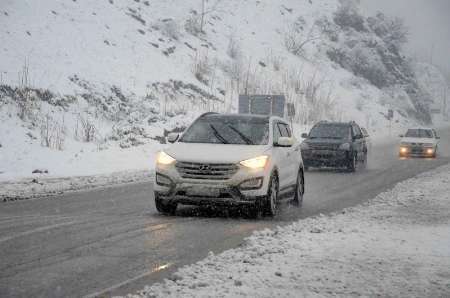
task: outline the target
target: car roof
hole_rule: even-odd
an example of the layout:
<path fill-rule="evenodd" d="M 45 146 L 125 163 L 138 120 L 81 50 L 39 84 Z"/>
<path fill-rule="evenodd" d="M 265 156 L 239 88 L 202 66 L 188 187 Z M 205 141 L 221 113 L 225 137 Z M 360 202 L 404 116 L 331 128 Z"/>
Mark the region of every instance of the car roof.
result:
<path fill-rule="evenodd" d="M 353 122 L 344 122 L 328 121 L 321 121 L 317 123 L 316 122 L 315 126 L 318 125 L 336 125 L 349 126 L 353 124 Z"/>
<path fill-rule="evenodd" d="M 434 130 L 433 128 L 425 127 L 412 127 L 410 128 L 406 129 L 408 130 Z"/>
<path fill-rule="evenodd" d="M 249 114 L 243 114 L 223 113 L 216 113 L 210 112 L 212 113 L 206 113 L 200 116 L 202 118 L 219 118 L 223 117 L 240 118 L 240 117 L 244 118 L 248 118 L 266 120 L 270 120 L 270 119 L 274 120 L 278 120 L 283 122 L 287 122 L 286 120 L 280 117 L 271 115 L 267 115 Z"/>

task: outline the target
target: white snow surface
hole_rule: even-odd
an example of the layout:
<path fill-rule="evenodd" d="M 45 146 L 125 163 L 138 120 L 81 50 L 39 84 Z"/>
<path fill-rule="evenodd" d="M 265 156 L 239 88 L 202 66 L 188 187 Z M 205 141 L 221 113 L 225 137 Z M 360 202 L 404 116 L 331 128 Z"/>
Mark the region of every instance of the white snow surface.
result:
<path fill-rule="evenodd" d="M 143 171 L 152 169 L 155 152 L 163 147 L 156 139 L 162 137 L 165 130 L 188 126 L 199 113 L 212 110 L 220 112 L 236 112 L 238 93 L 232 67 L 240 68 L 241 90 L 243 77 L 246 72 L 250 74 L 249 83 L 252 93 L 284 93 L 288 99 L 297 102 L 297 111 L 305 117 L 319 110 L 318 120 L 354 120 L 368 129 L 374 139 L 384 139 L 392 125 L 392 136 L 417 122 L 396 111 L 392 124 L 386 118 L 388 108 L 403 110 L 411 104 L 403 90 L 381 90 L 330 61 L 325 54 L 328 46 L 325 38 L 317 31 L 322 40 L 306 44 L 303 55 L 297 56 L 288 52 L 284 44 L 284 37 L 293 23 L 301 21 L 305 35 L 321 17 L 330 20 L 339 4 L 339 0 L 221 1 L 218 7 L 208 15 L 203 35 L 194 36 L 185 29 L 186 21 L 193 16 L 193 10 L 199 11 L 201 1 L 132 0 L 88 1 L 38 0 L 3 0 L 0 6 L 0 40 L 5 41 L 0 47 L 0 85 L 18 86 L 24 65 L 28 66 L 28 87 L 49 89 L 57 98 L 68 94 L 76 99 L 63 107 L 38 100 L 26 120 L 19 119 L 15 99 L 7 97 L 0 98 L 0 182 L 34 178 L 32 171 L 37 169 L 48 170 L 48 178 L 76 176 L 87 176 L 134 170 Z M 60 149 L 43 147 L 40 129 L 49 115 L 55 123 L 64 126 L 65 145 Z M 308 82 L 320 83 L 322 96 L 331 91 L 332 104 L 318 109 L 308 103 L 296 84 L 304 91 Z M 78 129 L 80 115 L 92 121 L 96 129 L 95 142 L 81 142 L 74 132 Z M 114 129 L 129 130 L 142 127 L 142 133 L 134 135 L 142 144 L 123 148 L 126 137 L 111 139 L 117 135 Z M 199 81 L 192 72 L 195 64 L 203 58 L 207 60 L 209 86 Z M 314 123 L 307 123 L 306 127 L 299 115 L 295 124 L 297 137 Z M 127 99 L 125 103 L 110 91 L 113 86 L 119 89 Z M 230 40 L 234 42 L 239 54 L 234 58 L 229 55 Z M 178 80 L 191 87 L 175 91 L 173 82 Z M 205 94 L 213 96 L 215 100 L 205 100 Z M 160 85 L 155 89 L 153 85 L 169 83 L 169 87 Z M 172 48 L 174 53 L 163 54 Z M 172 24 L 169 30 L 164 24 Z"/>
<path fill-rule="evenodd" d="M 304 219 L 287 226 L 255 232 L 242 247 L 226 251 L 218 255 L 211 254 L 202 261 L 183 267 L 163 282 L 148 286 L 136 294 L 128 294 L 128 298 L 149 297 L 361 297 L 450 297 L 450 164 L 398 184 L 391 190 L 381 194 L 371 201 L 360 206 L 346 209 L 341 212 Z"/>

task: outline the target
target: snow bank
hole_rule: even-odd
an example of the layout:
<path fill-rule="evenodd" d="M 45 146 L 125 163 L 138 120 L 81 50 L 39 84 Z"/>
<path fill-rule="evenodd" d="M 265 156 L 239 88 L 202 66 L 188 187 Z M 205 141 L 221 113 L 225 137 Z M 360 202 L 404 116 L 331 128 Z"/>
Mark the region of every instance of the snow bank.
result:
<path fill-rule="evenodd" d="M 49 177 L 44 173 L 37 174 L 32 178 L 24 178 L 12 181 L 0 182 L 0 201 L 11 201 L 28 199 L 46 197 L 75 191 L 86 190 L 103 187 L 110 187 L 120 184 L 140 182 L 150 182 L 154 174 L 154 170 L 145 170 L 139 171 L 126 171 L 116 172 L 100 175 L 61 177 Z"/>
<path fill-rule="evenodd" d="M 254 233 L 243 247 L 226 251 L 217 256 L 212 254 L 200 262 L 182 268 L 162 283 L 147 287 L 137 294 L 128 297 L 288 297 L 331 297 L 368 296 L 449 297 L 450 290 L 450 166 L 448 165 L 398 184 L 393 190 L 381 194 L 370 202 L 329 216 L 323 215 L 299 221 L 291 225 L 273 230 L 265 230 Z"/>

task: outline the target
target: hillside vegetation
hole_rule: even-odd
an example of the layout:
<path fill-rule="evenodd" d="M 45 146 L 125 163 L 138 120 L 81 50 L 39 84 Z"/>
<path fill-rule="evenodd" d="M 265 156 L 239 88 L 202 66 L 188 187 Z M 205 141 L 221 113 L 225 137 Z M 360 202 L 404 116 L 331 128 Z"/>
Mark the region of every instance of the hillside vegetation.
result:
<path fill-rule="evenodd" d="M 89 152 L 114 152 L 144 145 L 146 154 L 165 142 L 164 137 L 170 131 L 183 129 L 198 114 L 205 111 L 236 112 L 238 94 L 283 94 L 297 107 L 294 121 L 303 127 L 322 119 L 339 120 L 356 120 L 376 134 L 389 125 L 386 116 L 388 108 L 396 110 L 394 125 L 402 126 L 411 123 L 430 123 L 429 105 L 434 99 L 418 80 L 411 62 L 402 52 L 402 45 L 407 41 L 407 29 L 400 20 L 380 14 L 370 17 L 362 16 L 355 1 L 295 0 L 261 1 L 255 0 L 197 1 L 135 0 L 63 1 L 43 0 L 9 1 L 0 7 L 0 39 L 6 41 L 0 48 L 0 118 L 5 128 L 0 133 L 3 154 L 0 172 L 17 171 L 18 166 L 28 173 L 31 164 L 47 164 L 48 159 L 43 157 L 41 163 L 30 157 L 31 152 L 42 152 L 42 156 L 59 156 L 62 163 L 80 163 Z M 31 149 L 17 153 L 16 147 Z"/>

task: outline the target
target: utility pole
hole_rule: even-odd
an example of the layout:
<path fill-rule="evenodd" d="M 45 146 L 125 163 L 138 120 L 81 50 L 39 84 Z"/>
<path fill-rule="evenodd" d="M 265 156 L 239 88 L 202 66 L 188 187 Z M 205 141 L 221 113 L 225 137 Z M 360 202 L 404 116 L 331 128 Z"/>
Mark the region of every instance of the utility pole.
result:
<path fill-rule="evenodd" d="M 430 54 L 430 64 L 433 65 L 433 57 L 435 45 L 434 41 L 431 45 Z"/>
<path fill-rule="evenodd" d="M 443 119 L 446 121 L 448 121 L 448 110 L 447 99 L 449 92 L 449 90 L 450 86 L 446 85 L 444 89 L 443 104 L 443 112 L 442 110 L 443 115 Z"/>

